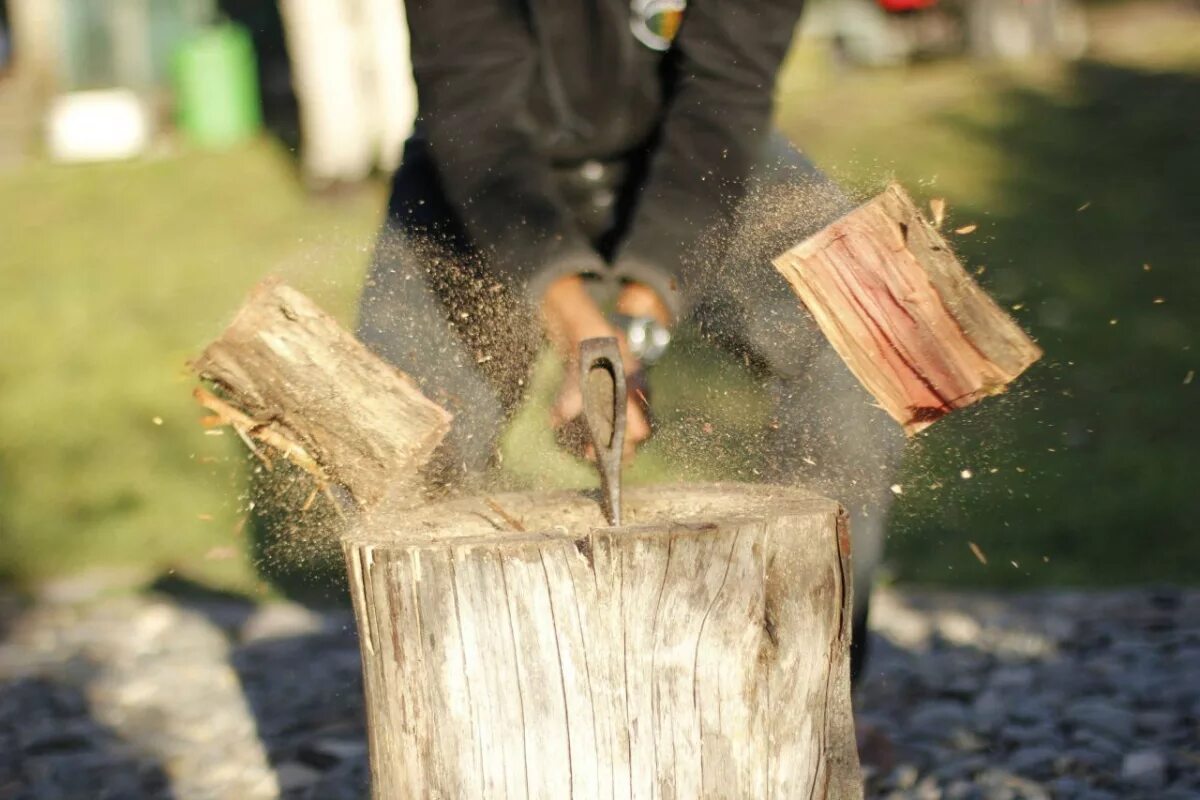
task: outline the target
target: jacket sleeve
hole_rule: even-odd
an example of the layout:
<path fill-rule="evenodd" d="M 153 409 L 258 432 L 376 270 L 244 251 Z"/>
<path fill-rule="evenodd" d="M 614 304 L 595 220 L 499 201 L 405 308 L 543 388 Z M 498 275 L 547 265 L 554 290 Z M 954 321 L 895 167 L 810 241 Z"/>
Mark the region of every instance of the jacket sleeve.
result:
<path fill-rule="evenodd" d="M 536 303 L 552 280 L 561 275 L 600 270 L 605 267 L 575 223 L 552 183 L 549 161 L 538 151 L 528 108 L 531 84 L 537 77 L 535 46 L 516 0 L 407 0 L 406 7 L 410 31 L 412 60 L 419 101 L 418 129 L 428 141 L 447 198 L 460 215 L 468 233 L 501 280 Z"/>
<path fill-rule="evenodd" d="M 802 0 L 690 0 L 670 55 L 676 72 L 672 92 L 628 234 L 615 262 L 620 275 L 651 285 L 677 315 L 685 303 L 691 265 L 698 259 L 720 258 L 716 251 L 743 191 L 746 178 L 763 149 L 770 131 L 775 78 L 790 44 L 803 4 Z"/>

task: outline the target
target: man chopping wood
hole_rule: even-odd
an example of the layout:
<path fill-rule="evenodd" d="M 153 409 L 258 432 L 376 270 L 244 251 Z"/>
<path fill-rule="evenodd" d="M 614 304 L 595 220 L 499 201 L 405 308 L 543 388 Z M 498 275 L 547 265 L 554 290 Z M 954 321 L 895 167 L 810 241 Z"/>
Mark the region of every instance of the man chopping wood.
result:
<path fill-rule="evenodd" d="M 644 368 L 660 354 L 677 324 L 697 324 L 704 339 L 755 366 L 777 405 L 764 456 L 772 481 L 807 485 L 841 501 L 850 510 L 856 576 L 855 643 L 861 643 L 871 576 L 880 558 L 891 478 L 904 443 L 901 431 L 859 386 L 769 262 L 772 256 L 849 208 L 842 194 L 772 130 L 773 85 L 800 15 L 800 0 L 586 0 L 574 3 L 507 0 L 407 1 L 419 109 L 417 125 L 395 176 L 386 225 L 363 293 L 359 334 L 375 351 L 418 380 L 425 392 L 456 415 L 441 462 L 446 480 L 472 480 L 493 465 L 498 435 L 521 400 L 544 332 L 568 363 L 588 337 L 619 336 L 629 390 L 626 442 L 631 449 L 651 436 L 650 407 Z M 552 425 L 567 430 L 582 410 L 579 388 L 569 376 L 555 405 Z M 767 203 L 771 197 L 805 197 L 803 203 Z"/>

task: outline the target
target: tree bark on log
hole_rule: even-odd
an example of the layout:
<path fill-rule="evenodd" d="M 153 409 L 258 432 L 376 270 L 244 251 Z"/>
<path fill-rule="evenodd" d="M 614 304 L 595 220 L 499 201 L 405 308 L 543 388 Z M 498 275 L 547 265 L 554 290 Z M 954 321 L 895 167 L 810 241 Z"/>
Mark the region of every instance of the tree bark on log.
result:
<path fill-rule="evenodd" d="M 625 526 L 608 528 L 594 494 L 531 493 L 452 501 L 405 514 L 373 513 L 343 542 L 362 644 L 374 798 L 828 798 L 834 800 L 862 797 L 849 689 L 850 586 L 849 543 L 844 514 L 836 503 L 799 490 L 731 485 L 630 489 L 625 494 Z"/>
<path fill-rule="evenodd" d="M 224 391 L 221 399 L 200 390 L 197 395 L 223 422 L 233 425 L 248 442 L 253 438 L 271 445 L 302 466 L 343 487 L 361 510 L 387 503 L 413 506 L 421 495 L 421 471 L 450 427 L 451 414 L 426 398 L 408 377 L 376 356 L 305 296 L 273 278 L 260 283 L 227 329 L 192 363 L 193 369 Z"/>
<path fill-rule="evenodd" d="M 1043 353 L 967 274 L 944 239 L 927 223 L 902 187 L 892 184 L 883 193 L 775 259 L 775 267 L 784 276 L 853 373 L 909 435 L 915 434 L 946 414 L 1002 391 Z"/>

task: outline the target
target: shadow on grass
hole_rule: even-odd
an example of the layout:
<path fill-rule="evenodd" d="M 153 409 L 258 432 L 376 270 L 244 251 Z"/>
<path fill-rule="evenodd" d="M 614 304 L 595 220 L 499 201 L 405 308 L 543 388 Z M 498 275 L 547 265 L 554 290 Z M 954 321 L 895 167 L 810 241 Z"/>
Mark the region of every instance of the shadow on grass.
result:
<path fill-rule="evenodd" d="M 1200 75 L 1174 72 L 1151 72 L 1086 61 L 1071 67 L 1065 93 L 1013 87 L 1002 90 L 1003 122 L 985 125 L 959 118 L 948 121 L 1003 155 L 997 207 L 955 209 L 957 218 L 981 221 L 979 233 L 955 239 L 965 263 L 1038 339 L 1047 353 L 1011 394 L 950 418 L 918 440 L 905 474 L 905 501 L 897 507 L 891 551 L 903 579 L 1000 585 L 1161 581 L 1195 583 L 1200 559 L 1200 496 L 1195 487 L 1200 455 L 1200 352 L 1196 350 L 1200 280 L 1195 261 L 1200 241 Z M 980 564 L 966 542 L 975 542 L 990 563 Z"/>

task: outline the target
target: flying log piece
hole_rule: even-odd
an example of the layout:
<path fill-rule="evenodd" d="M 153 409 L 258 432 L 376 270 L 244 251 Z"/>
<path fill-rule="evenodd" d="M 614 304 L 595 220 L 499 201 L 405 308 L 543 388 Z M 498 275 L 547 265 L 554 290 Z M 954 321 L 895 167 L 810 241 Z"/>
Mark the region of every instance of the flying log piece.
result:
<path fill-rule="evenodd" d="M 259 453 L 252 440 L 264 443 L 327 482 L 343 488 L 360 510 L 383 504 L 414 505 L 421 499 L 421 471 L 450 427 L 450 414 L 426 398 L 408 377 L 376 356 L 305 296 L 273 277 L 259 283 L 227 329 L 191 364 L 194 370 L 221 389 L 221 396 L 197 388 L 197 399 L 233 428 Z"/>
<path fill-rule="evenodd" d="M 862 796 L 849 691 L 850 574 L 845 516 L 836 503 L 800 490 L 730 485 L 632 488 L 624 494 L 624 526 L 608 527 L 596 498 L 578 493 L 530 493 L 451 501 L 402 514 L 377 512 L 344 540 L 363 658 L 374 798 L 817 798 L 845 800 Z"/>
<path fill-rule="evenodd" d="M 783 275 L 853 373 L 909 435 L 915 434 L 946 414 L 1002 391 L 1043 353 L 967 274 L 943 238 L 927 223 L 904 190 L 894 183 L 878 196 L 773 260 L 776 268 Z"/>

